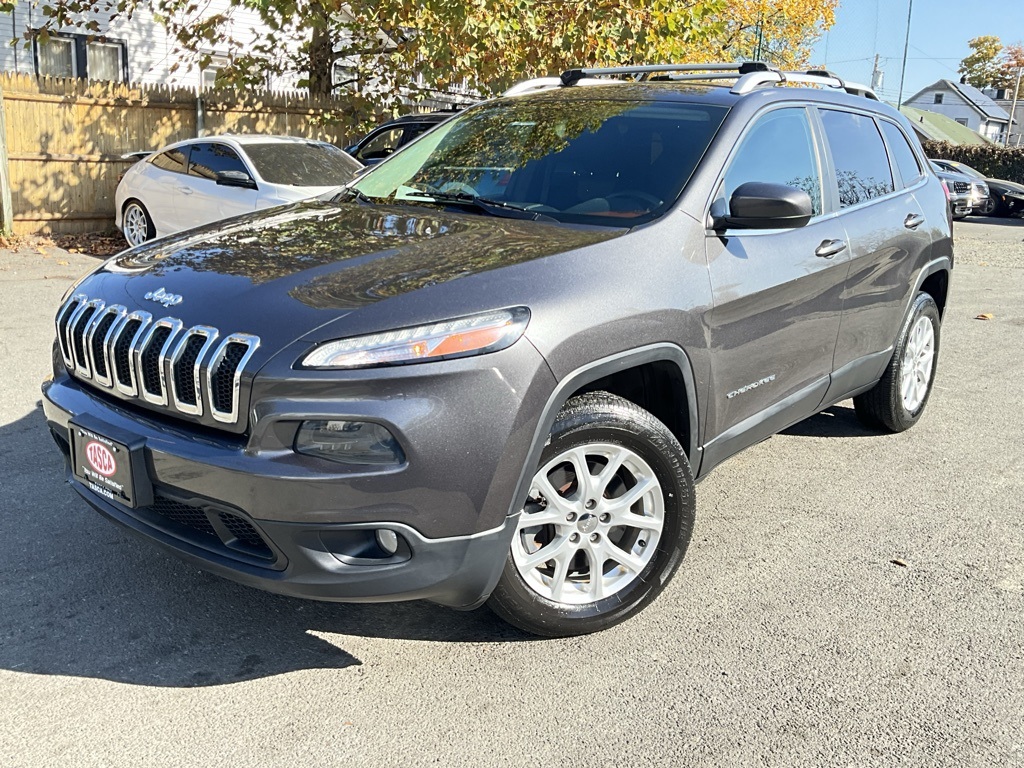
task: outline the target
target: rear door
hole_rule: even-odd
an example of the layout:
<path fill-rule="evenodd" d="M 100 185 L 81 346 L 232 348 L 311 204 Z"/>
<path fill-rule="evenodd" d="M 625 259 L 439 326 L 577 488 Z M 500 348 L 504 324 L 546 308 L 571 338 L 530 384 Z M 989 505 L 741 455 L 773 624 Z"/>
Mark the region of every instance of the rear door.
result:
<path fill-rule="evenodd" d="M 189 227 L 195 227 L 255 210 L 259 194 L 256 189 L 221 185 L 217 184 L 217 174 L 224 171 L 240 171 L 252 179 L 252 172 L 236 151 L 226 144 L 218 142 L 201 142 L 192 145 L 187 180 L 180 188 L 182 217 Z"/>
<path fill-rule="evenodd" d="M 823 191 L 820 143 L 811 113 L 804 106 L 786 106 L 763 113 L 753 121 L 726 166 L 713 206 L 721 206 L 742 182 L 773 182 L 801 188 L 811 196 L 815 215 L 805 227 L 773 230 L 730 230 L 707 233 L 706 246 L 714 303 L 709 330 L 712 353 L 711 405 L 707 418 L 705 460 L 710 465 L 816 411 L 827 388 L 842 308 L 842 291 L 849 267 L 842 224 L 830 210 L 832 202 Z"/>
<path fill-rule="evenodd" d="M 828 157 L 850 253 L 851 266 L 844 293 L 844 310 L 836 346 L 834 382 L 828 396 L 831 400 L 877 379 L 888 360 L 907 304 L 916 267 L 931 249 L 931 227 L 912 191 L 924 184 L 925 174 L 904 133 L 894 122 L 853 111 L 829 108 L 818 110 L 828 150 Z"/>
<path fill-rule="evenodd" d="M 183 222 L 179 201 L 178 187 L 185 182 L 190 145 L 183 145 L 162 151 L 146 161 L 131 192 L 131 196 L 139 198 L 149 213 L 159 236 L 171 234 L 187 227 Z"/>

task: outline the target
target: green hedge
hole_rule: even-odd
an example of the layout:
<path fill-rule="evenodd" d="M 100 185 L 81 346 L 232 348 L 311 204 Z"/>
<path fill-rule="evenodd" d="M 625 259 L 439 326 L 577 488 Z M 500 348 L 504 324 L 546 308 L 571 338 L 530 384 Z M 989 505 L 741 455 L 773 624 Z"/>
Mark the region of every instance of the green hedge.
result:
<path fill-rule="evenodd" d="M 1024 184 L 1024 147 L 1005 147 L 997 145 L 955 145 L 947 142 L 935 141 L 924 141 L 923 146 L 928 157 L 936 159 L 943 159 L 965 163 L 991 178 L 1013 181 Z"/>

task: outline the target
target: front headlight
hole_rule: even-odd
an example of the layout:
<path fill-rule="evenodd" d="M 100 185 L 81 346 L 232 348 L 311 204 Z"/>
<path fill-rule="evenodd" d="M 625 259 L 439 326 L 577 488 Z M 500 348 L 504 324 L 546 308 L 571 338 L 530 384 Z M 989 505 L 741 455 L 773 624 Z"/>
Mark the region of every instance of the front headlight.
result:
<path fill-rule="evenodd" d="M 523 307 L 488 312 L 432 324 L 323 343 L 305 356 L 301 362 L 302 368 L 343 369 L 422 362 L 455 358 L 492 352 L 507 348 L 517 341 L 524 333 L 530 318 L 529 310 Z"/>

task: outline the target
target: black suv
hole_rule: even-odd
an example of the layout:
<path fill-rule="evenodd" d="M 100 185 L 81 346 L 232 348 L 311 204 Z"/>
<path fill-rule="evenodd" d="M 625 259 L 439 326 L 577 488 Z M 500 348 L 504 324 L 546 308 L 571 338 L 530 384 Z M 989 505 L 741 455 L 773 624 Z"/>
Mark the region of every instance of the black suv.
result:
<path fill-rule="evenodd" d="M 72 487 L 99 512 L 200 567 L 243 583 L 290 595 L 337 601 L 429 600 L 464 609 L 484 604 L 531 633 L 566 636 L 605 628 L 639 611 L 665 587 L 684 556 L 695 520 L 694 482 L 731 455 L 847 397 L 865 421 L 882 430 L 903 431 L 919 420 L 932 388 L 953 256 L 946 198 L 905 118 L 866 91 L 826 73 L 784 73 L 758 63 L 570 71 L 469 109 L 425 135 L 334 195 L 143 244 L 109 260 L 73 287 L 57 313 L 53 379 L 44 385 L 45 418 L 68 459 Z"/>
<path fill-rule="evenodd" d="M 456 114 L 454 110 L 402 116 L 377 127 L 356 143 L 345 148 L 345 151 L 366 165 L 375 165 L 422 134 Z"/>

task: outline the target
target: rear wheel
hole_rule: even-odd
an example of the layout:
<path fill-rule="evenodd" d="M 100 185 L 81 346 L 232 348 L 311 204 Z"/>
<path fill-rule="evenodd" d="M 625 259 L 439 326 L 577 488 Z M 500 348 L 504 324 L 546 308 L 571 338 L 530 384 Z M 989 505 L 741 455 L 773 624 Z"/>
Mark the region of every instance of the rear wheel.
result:
<path fill-rule="evenodd" d="M 136 246 L 155 237 L 155 228 L 146 208 L 138 200 L 130 200 L 125 206 L 122 217 L 122 233 L 130 246 Z"/>
<path fill-rule="evenodd" d="M 525 631 L 546 636 L 572 636 L 608 628 L 639 612 L 661 592 L 683 559 L 692 531 L 695 508 L 694 484 L 684 451 L 669 429 L 648 412 L 627 401 L 606 393 L 592 393 L 571 399 L 557 417 L 536 472 L 500 580 L 488 603 L 498 615 Z"/>
<path fill-rule="evenodd" d="M 921 292 L 917 296 L 903 327 L 892 358 L 881 379 L 874 388 L 854 398 L 855 411 L 864 423 L 893 432 L 905 431 L 915 424 L 922 414 L 929 398 L 935 375 L 940 336 L 940 317 L 937 305 L 929 294 Z"/>

